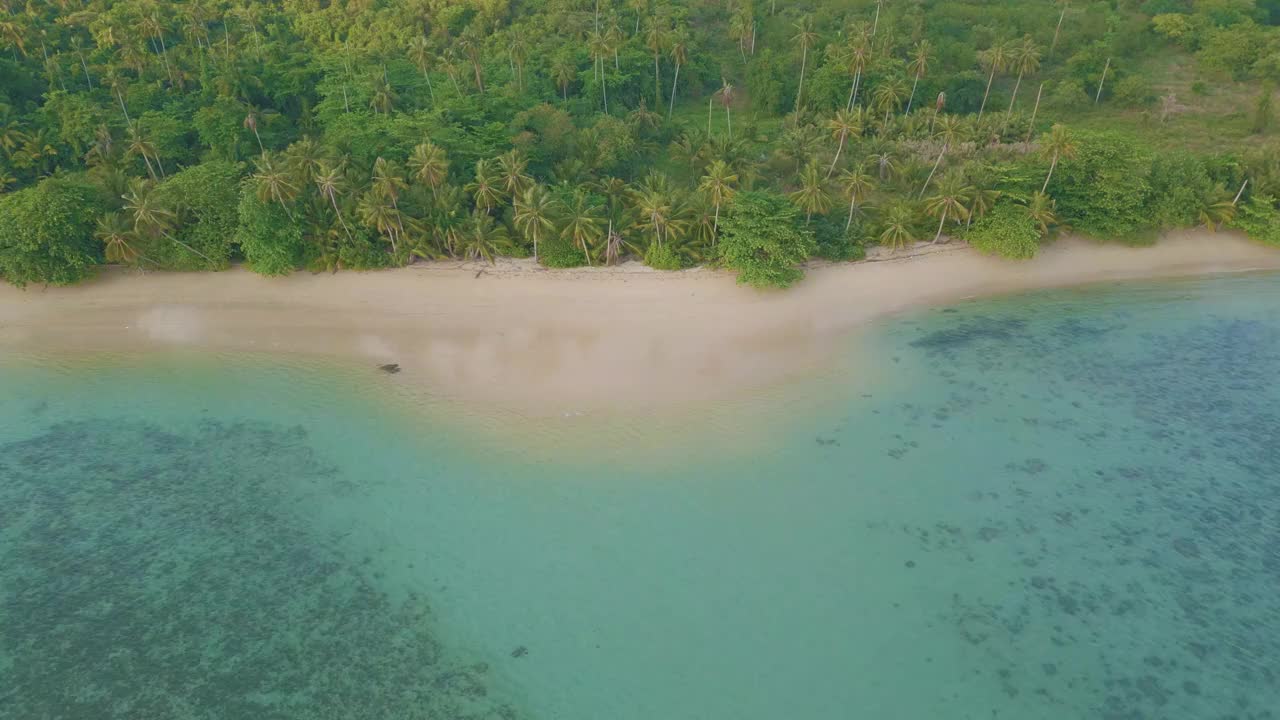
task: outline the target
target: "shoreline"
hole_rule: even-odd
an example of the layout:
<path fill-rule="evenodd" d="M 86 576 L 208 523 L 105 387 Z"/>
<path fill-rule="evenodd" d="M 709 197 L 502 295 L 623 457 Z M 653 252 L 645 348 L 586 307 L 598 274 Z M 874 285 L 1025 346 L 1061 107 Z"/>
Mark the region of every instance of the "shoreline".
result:
<path fill-rule="evenodd" d="M 1048 246 L 1032 261 L 1011 261 L 982 255 L 962 245 L 918 246 L 911 252 L 853 263 L 813 264 L 802 282 L 786 291 L 758 291 L 736 284 L 732 273 L 703 268 L 674 272 L 654 271 L 635 262 L 612 268 L 549 270 L 527 261 L 504 261 L 495 266 L 460 262 L 434 263 L 393 270 L 264 278 L 240 268 L 218 273 L 137 273 L 114 268 L 83 284 L 64 288 L 0 286 L 0 352 L 146 352 L 170 349 L 319 356 L 368 365 L 399 364 L 396 382 L 407 381 L 439 398 L 483 403 L 527 415 L 561 415 L 613 410 L 646 411 L 757 392 L 826 367 L 853 330 L 873 319 L 915 308 L 1021 291 L 1118 281 L 1280 269 L 1280 251 L 1225 232 L 1183 231 L 1166 235 L 1153 247 L 1135 248 L 1066 237 Z"/>

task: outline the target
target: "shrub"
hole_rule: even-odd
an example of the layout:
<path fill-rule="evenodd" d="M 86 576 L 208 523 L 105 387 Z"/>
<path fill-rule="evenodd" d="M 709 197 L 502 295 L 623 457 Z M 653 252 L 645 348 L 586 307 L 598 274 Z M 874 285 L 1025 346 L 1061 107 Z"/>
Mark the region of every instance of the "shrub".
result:
<path fill-rule="evenodd" d="M 965 237 L 972 246 L 984 253 L 1014 259 L 1029 259 L 1035 256 L 1040 246 L 1041 235 L 1034 221 L 1027 212 L 1025 207 L 1009 202 L 999 202 L 993 210 L 974 222 L 972 226 L 965 232 Z"/>
<path fill-rule="evenodd" d="M 800 224 L 796 208 L 784 198 L 774 193 L 756 191 L 740 193 L 721 222 L 719 244 L 721 255 L 727 267 L 738 271 L 738 281 L 758 287 L 788 287 L 803 276 L 803 271 L 795 266 L 808 259 L 816 247 L 813 232 Z"/>
<path fill-rule="evenodd" d="M 302 230 L 284 211 L 278 204 L 263 203 L 256 195 L 252 182 L 246 181 L 243 185 L 239 206 L 239 224 L 236 234 L 236 240 L 240 245 L 250 269 L 264 275 L 284 275 L 290 273 L 300 265 L 303 253 Z"/>
<path fill-rule="evenodd" d="M 567 268 L 578 267 L 586 265 L 586 259 L 581 249 L 575 246 L 571 241 L 558 237 L 543 239 L 539 244 L 539 262 L 546 267 L 555 268 Z"/>
<path fill-rule="evenodd" d="M 101 257 L 101 249 L 93 237 L 94 225 L 105 204 L 100 192 L 94 186 L 78 180 L 54 177 L 44 179 L 34 186 L 0 197 L 0 277 L 20 287 L 32 282 L 65 285 L 84 279 Z"/>
<path fill-rule="evenodd" d="M 645 264 L 655 269 L 662 270 L 680 270 L 683 266 L 681 259 L 669 244 L 661 244 L 654 243 L 645 251 L 644 260 Z"/>
<path fill-rule="evenodd" d="M 1243 232 L 1251 239 L 1271 245 L 1280 246 L 1280 209 L 1277 208 L 1274 198 L 1254 196 L 1239 206 L 1236 216 L 1228 225 Z"/>

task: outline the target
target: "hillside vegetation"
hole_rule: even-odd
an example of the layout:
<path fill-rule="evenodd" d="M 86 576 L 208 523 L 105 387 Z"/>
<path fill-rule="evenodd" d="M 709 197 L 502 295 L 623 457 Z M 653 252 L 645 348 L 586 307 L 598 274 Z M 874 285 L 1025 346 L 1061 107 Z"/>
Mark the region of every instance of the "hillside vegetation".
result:
<path fill-rule="evenodd" d="M 16 284 L 76 282 L 105 262 L 151 269 L 216 270 L 242 259 L 258 273 L 380 268 L 445 257 L 533 256 L 549 267 L 616 263 L 630 256 L 667 270 L 710 261 L 738 270 L 747 283 L 786 286 L 804 258 L 857 259 L 874 243 L 899 248 L 918 241 L 965 237 L 985 251 L 1025 258 L 1064 227 L 1108 241 L 1147 242 L 1164 228 L 1232 225 L 1263 242 L 1280 243 L 1280 147 L 1275 139 L 1274 81 L 1280 80 L 1280 0 L 1072 0 L 730 0 L 729 4 L 686 0 L 284 0 L 280 1 L 0 0 L 0 277 Z"/>

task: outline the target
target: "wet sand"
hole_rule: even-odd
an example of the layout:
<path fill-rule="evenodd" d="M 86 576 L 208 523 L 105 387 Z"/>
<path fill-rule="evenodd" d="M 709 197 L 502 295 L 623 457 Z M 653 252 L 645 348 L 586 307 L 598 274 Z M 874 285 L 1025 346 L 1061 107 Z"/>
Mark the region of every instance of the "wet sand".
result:
<path fill-rule="evenodd" d="M 815 266 L 798 286 L 786 291 L 759 291 L 736 284 L 731 273 L 702 269 L 673 273 L 652 271 L 635 263 L 620 267 L 553 271 L 519 260 L 497 264 L 439 263 L 381 272 L 259 277 L 241 268 L 219 273 L 146 273 L 110 268 L 88 283 L 68 288 L 15 288 L 0 284 L 0 351 L 142 352 L 178 348 L 224 352 L 297 353 L 357 361 L 368 365 L 399 364 L 398 381 L 417 383 L 441 398 L 484 402 L 530 415 L 613 409 L 653 409 L 750 392 L 822 368 L 848 340 L 849 331 L 871 319 L 913 307 L 1022 290 L 1121 280 L 1280 269 L 1280 252 L 1232 234 L 1192 231 L 1169 234 L 1151 248 L 1133 248 L 1062 238 L 1029 262 L 987 257 L 960 245 L 922 246 L 894 255 L 877 255 L 868 262 Z"/>

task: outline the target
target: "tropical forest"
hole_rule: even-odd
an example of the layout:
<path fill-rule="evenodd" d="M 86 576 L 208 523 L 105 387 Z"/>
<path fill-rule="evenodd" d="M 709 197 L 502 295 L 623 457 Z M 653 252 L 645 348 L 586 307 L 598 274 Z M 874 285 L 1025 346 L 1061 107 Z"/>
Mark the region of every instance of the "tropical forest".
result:
<path fill-rule="evenodd" d="M 1104 242 L 1144 244 L 1177 227 L 1232 228 L 1259 242 L 1280 244 L 1280 149 L 1274 105 L 1280 70 L 1280 0 L 377 0 L 0 0 L 0 278 L 16 285 L 75 283 L 107 264 L 149 271 L 217 271 L 239 263 L 262 275 L 387 268 L 446 259 L 527 258 L 550 269 L 637 261 L 665 271 L 707 264 L 735 270 L 743 283 L 786 287 L 809 260 L 856 261 L 877 245 L 892 253 L 922 243 L 966 242 L 987 253 L 1025 259 L 1068 231 Z"/>

